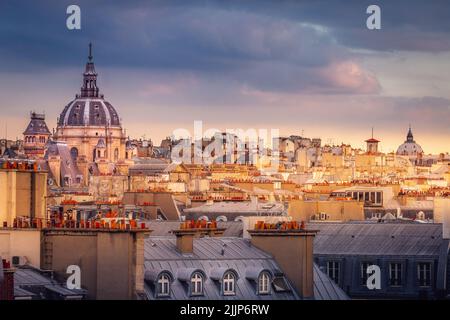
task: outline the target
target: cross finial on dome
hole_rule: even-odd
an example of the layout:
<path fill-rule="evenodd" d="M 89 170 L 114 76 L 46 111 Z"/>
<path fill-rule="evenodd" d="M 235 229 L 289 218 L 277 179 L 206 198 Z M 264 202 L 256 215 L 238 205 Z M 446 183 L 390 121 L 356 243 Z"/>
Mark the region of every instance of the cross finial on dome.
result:
<path fill-rule="evenodd" d="M 92 53 L 92 43 L 89 43 L 89 55 L 88 57 L 89 61 L 92 61 L 93 58 Z"/>

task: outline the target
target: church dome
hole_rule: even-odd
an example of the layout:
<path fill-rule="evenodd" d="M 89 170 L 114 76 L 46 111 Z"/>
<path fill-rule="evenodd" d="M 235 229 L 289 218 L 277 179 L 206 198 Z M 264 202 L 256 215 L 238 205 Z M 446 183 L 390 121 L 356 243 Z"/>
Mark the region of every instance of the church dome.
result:
<path fill-rule="evenodd" d="M 420 145 L 415 142 L 413 136 L 411 128 L 409 128 L 406 141 L 398 147 L 396 154 L 398 155 L 415 156 L 423 153 L 423 150 Z"/>
<path fill-rule="evenodd" d="M 117 112 L 113 106 L 108 102 L 101 98 L 93 98 L 79 97 L 70 102 L 64 109 L 59 118 L 58 126 L 115 126 L 120 127 L 120 120 Z"/>
<path fill-rule="evenodd" d="M 103 95 L 99 95 L 99 89 L 97 85 L 97 75 L 93 61 L 92 51 L 92 47 L 90 43 L 89 48 L 89 54 L 84 73 L 83 74 L 83 83 L 80 94 L 76 95 L 75 99 L 66 105 L 58 120 L 58 126 L 103 126 L 119 127 L 121 126 L 120 119 L 117 112 L 113 106 L 104 99 Z"/>

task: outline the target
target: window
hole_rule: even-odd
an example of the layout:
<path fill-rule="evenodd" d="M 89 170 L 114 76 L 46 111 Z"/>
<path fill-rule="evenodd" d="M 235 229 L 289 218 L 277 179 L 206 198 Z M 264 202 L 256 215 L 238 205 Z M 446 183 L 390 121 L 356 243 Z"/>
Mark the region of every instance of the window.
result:
<path fill-rule="evenodd" d="M 431 286 L 431 263 L 427 262 L 423 262 L 425 263 L 418 263 L 417 268 L 417 277 L 419 284 L 420 287 L 427 287 Z"/>
<path fill-rule="evenodd" d="M 268 273 L 266 272 L 262 272 L 259 277 L 258 280 L 258 293 L 261 294 L 269 294 L 270 292 L 270 277 Z"/>
<path fill-rule="evenodd" d="M 389 266 L 389 282 L 390 286 L 402 286 L 402 264 L 400 263 L 390 263 Z"/>
<path fill-rule="evenodd" d="M 73 160 L 77 160 L 78 156 L 78 149 L 74 147 L 70 150 L 71 157 Z"/>
<path fill-rule="evenodd" d="M 276 276 L 273 280 L 273 287 L 275 291 L 280 293 L 283 292 L 290 292 L 291 290 L 289 285 L 284 276 Z"/>
<path fill-rule="evenodd" d="M 321 212 L 320 215 L 320 220 L 327 220 L 328 216 L 326 213 Z"/>
<path fill-rule="evenodd" d="M 157 285 L 157 296 L 160 297 L 166 297 L 170 295 L 170 278 L 167 274 L 163 274 L 158 278 Z"/>
<path fill-rule="evenodd" d="M 191 294 L 194 295 L 203 295 L 203 276 L 199 273 L 197 272 L 192 276 L 191 281 Z"/>
<path fill-rule="evenodd" d="M 116 148 L 114 151 L 114 160 L 117 161 L 119 157 L 119 150 Z"/>
<path fill-rule="evenodd" d="M 382 204 L 382 192 L 376 192 L 377 197 L 376 202 L 378 204 Z"/>
<path fill-rule="evenodd" d="M 223 294 L 226 295 L 235 295 L 235 275 L 231 272 L 227 272 L 224 277 L 223 280 Z"/>
<path fill-rule="evenodd" d="M 340 280 L 340 263 L 337 261 L 328 261 L 327 264 L 327 275 L 337 284 L 339 284 Z"/>
<path fill-rule="evenodd" d="M 359 192 L 358 195 L 358 201 L 363 201 L 364 192 L 363 194 L 363 192 Z"/>

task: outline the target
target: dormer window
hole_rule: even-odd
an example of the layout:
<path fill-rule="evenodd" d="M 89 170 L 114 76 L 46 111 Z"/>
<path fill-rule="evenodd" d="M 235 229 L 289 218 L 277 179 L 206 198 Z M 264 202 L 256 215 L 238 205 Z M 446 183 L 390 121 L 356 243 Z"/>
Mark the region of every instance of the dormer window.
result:
<path fill-rule="evenodd" d="M 196 272 L 192 275 L 191 280 L 191 293 L 194 297 L 195 296 L 203 295 L 203 280 L 204 282 L 203 276 L 198 272 Z"/>
<path fill-rule="evenodd" d="M 157 281 L 157 296 L 160 297 L 166 297 L 170 296 L 170 286 L 171 280 L 169 276 L 165 273 L 164 273 L 162 274 L 161 274 Z"/>
<path fill-rule="evenodd" d="M 235 285 L 236 279 L 235 275 L 231 272 L 227 272 L 224 276 L 222 285 L 223 287 L 223 294 L 226 295 L 235 295 Z"/>
<path fill-rule="evenodd" d="M 270 276 L 268 272 L 263 272 L 259 275 L 258 280 L 258 293 L 261 294 L 269 294 L 270 292 Z"/>

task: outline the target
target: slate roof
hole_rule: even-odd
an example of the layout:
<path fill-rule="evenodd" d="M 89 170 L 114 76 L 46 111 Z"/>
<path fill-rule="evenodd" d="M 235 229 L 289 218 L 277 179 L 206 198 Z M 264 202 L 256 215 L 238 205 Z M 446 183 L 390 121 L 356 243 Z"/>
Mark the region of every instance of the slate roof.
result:
<path fill-rule="evenodd" d="M 45 121 L 45 115 L 32 112 L 31 115 L 31 119 L 26 129 L 23 134 L 26 135 L 36 135 L 40 134 L 47 135 L 51 135 L 51 133 L 48 128 Z"/>
<path fill-rule="evenodd" d="M 402 256 L 438 256 L 442 246 L 445 246 L 448 242 L 442 235 L 442 225 L 430 223 L 408 223 L 390 222 L 380 223 L 374 222 L 362 221 L 345 223 L 333 222 L 311 222 L 306 224 L 307 228 L 319 231 L 314 240 L 314 254 L 359 255 Z M 149 222 L 150 228 L 153 231 L 151 236 L 171 236 L 170 231 L 179 227 L 179 222 L 173 222 L 166 221 L 162 222 Z M 243 224 L 240 222 L 228 221 L 230 222 L 218 222 L 218 227 L 223 228 L 227 228 L 223 236 L 236 237 L 243 237 Z"/>
<path fill-rule="evenodd" d="M 18 267 L 14 273 L 14 291 L 16 297 L 21 297 L 40 298 L 40 294 L 38 292 L 44 295 L 50 295 L 47 298 L 55 295 L 62 299 L 73 298 L 82 298 L 86 293 L 84 290 L 68 289 L 38 270 L 30 267 Z"/>
<path fill-rule="evenodd" d="M 317 264 L 314 264 L 314 296 L 315 300 L 348 300 L 349 298 L 345 292 L 332 280 L 323 272 L 322 272 Z"/>
<path fill-rule="evenodd" d="M 101 98 L 93 97 L 94 98 L 80 97 L 70 102 L 70 103 L 65 107 L 60 115 L 58 125 L 61 126 L 106 126 L 119 127 L 121 126 L 120 119 L 116 110 L 110 103 Z"/>
<path fill-rule="evenodd" d="M 168 163 L 165 161 L 157 159 L 145 160 L 136 161 L 134 165 L 130 166 L 129 169 L 130 175 L 157 175 L 166 174 L 171 172 L 177 169 L 180 164 L 174 163 Z"/>
<path fill-rule="evenodd" d="M 386 223 L 366 222 L 364 223 L 307 223 L 307 229 L 320 230 L 314 240 L 314 254 L 357 255 L 403 256 L 438 256 L 440 253 L 441 246 L 445 244 L 442 237 L 442 224 L 422 224 Z"/>
<path fill-rule="evenodd" d="M 275 202 L 274 203 L 256 202 L 247 201 L 243 202 L 228 202 L 215 202 L 211 204 L 205 204 L 194 208 L 184 209 L 184 212 L 189 213 L 233 213 L 252 214 L 256 215 L 261 214 L 282 215 L 285 211 L 283 203 Z"/>
<path fill-rule="evenodd" d="M 17 153 L 11 148 L 6 148 L 2 156 L 2 157 L 6 158 L 15 159 L 17 157 Z"/>
<path fill-rule="evenodd" d="M 149 299 L 155 299 L 155 291 L 154 281 L 159 273 L 167 271 L 173 279 L 171 286 L 171 297 L 162 299 L 173 299 L 177 300 L 194 299 L 219 300 L 271 300 L 275 299 L 288 300 L 294 300 L 300 298 L 286 278 L 289 291 L 285 292 L 277 292 L 272 289 L 269 295 L 257 295 L 256 290 L 256 283 L 250 274 L 257 274 L 264 270 L 269 272 L 273 276 L 283 276 L 281 269 L 271 255 L 251 245 L 248 240 L 233 237 L 205 238 L 194 239 L 194 254 L 181 254 L 176 247 L 176 241 L 174 237 L 156 237 L 150 236 L 145 243 L 145 270 L 146 274 L 145 291 Z M 345 293 L 315 266 L 314 271 L 314 291 L 317 299 L 348 299 Z M 195 271 L 201 271 L 206 278 L 204 284 L 204 296 L 196 297 L 190 297 L 184 278 Z M 219 273 L 223 273 L 227 270 L 237 273 L 236 296 L 225 296 L 221 294 L 220 285 L 217 280 Z"/>
<path fill-rule="evenodd" d="M 64 177 L 70 177 L 73 183 L 75 182 L 77 177 L 82 175 L 81 171 L 80 171 L 70 153 L 70 151 L 66 143 L 64 142 L 51 141 L 50 143 L 49 141 L 46 157 L 47 160 L 49 156 L 60 156 L 61 162 L 61 179 L 64 179 Z"/>

